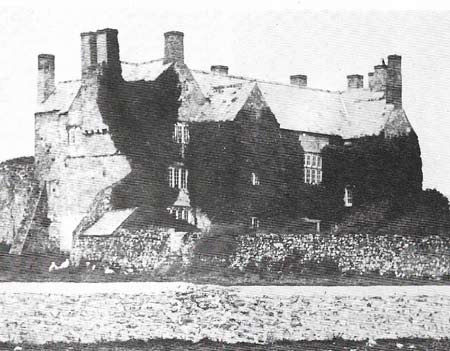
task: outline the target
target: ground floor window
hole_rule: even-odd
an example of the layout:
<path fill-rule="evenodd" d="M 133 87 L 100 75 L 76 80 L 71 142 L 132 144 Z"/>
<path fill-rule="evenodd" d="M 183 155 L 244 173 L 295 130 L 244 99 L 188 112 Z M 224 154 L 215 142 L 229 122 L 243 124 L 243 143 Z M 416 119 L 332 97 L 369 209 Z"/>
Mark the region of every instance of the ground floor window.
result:
<path fill-rule="evenodd" d="M 251 217 L 251 228 L 255 229 L 258 228 L 259 228 L 260 222 L 259 224 L 259 219 L 256 217 Z"/>
<path fill-rule="evenodd" d="M 353 191 L 351 187 L 350 186 L 346 186 L 344 192 L 344 201 L 345 207 L 352 207 L 353 205 Z"/>
<path fill-rule="evenodd" d="M 188 207 L 180 206 L 173 206 L 168 209 L 169 213 L 175 217 L 175 219 L 179 220 L 183 220 L 188 221 L 188 217 L 189 209 Z"/>

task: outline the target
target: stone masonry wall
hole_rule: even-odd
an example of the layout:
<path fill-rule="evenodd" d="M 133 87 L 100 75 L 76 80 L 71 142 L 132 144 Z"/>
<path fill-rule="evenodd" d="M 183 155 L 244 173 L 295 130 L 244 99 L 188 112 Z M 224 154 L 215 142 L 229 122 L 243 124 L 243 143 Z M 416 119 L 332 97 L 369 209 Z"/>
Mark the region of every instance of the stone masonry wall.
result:
<path fill-rule="evenodd" d="M 34 161 L 32 157 L 24 158 L 10 160 L 0 164 L 0 242 L 7 244 L 11 244 L 15 235 L 19 229 L 21 225 L 29 203 L 29 199 L 33 191 L 37 185 L 34 176 Z"/>
<path fill-rule="evenodd" d="M 112 235 L 106 236 L 79 236 L 76 241 L 71 256 L 72 261 L 78 263 L 82 261 L 99 262 L 107 266 L 117 267 L 124 271 L 133 272 L 151 271 L 162 267 L 162 265 L 172 265 L 174 261 L 188 263 L 192 250 L 192 241 L 187 238 L 191 235 L 184 232 L 178 232 L 165 228 L 158 228 L 157 227 L 139 230 L 135 232 L 131 232 L 125 229 L 120 229 Z"/>
<path fill-rule="evenodd" d="M 450 321 L 447 314 L 450 309 L 450 290 L 448 286 L 325 287 L 321 286 L 251 286 L 229 287 L 175 283 L 112 283 L 106 284 L 54 283 L 36 284 L 5 283 L 0 293 L 0 342 L 43 344 L 47 342 L 76 342 L 86 343 L 133 340 L 144 340 L 160 338 L 198 341 L 204 338 L 230 343 L 242 342 L 257 343 L 268 343 L 280 340 L 330 340 L 337 338 L 353 340 L 412 338 L 444 338 L 450 336 Z"/>

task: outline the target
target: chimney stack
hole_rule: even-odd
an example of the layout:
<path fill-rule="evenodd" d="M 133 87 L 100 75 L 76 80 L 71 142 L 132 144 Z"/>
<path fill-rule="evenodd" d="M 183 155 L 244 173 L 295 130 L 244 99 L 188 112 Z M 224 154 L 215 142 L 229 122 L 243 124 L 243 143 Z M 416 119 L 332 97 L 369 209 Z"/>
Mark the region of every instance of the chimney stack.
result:
<path fill-rule="evenodd" d="M 177 62 L 184 63 L 184 46 L 183 42 L 184 38 L 184 33 L 177 31 L 172 31 L 164 33 L 165 40 L 164 57 L 164 62 Z"/>
<path fill-rule="evenodd" d="M 293 85 L 300 87 L 306 87 L 307 85 L 307 77 L 306 75 L 302 75 L 298 74 L 300 75 L 291 75 L 290 78 L 290 84 Z"/>
<path fill-rule="evenodd" d="M 95 32 L 84 32 L 80 34 L 81 38 L 81 64 L 82 78 L 85 78 L 89 76 L 95 71 L 97 63 L 97 37 Z"/>
<path fill-rule="evenodd" d="M 387 67 L 384 62 L 384 60 L 383 60 L 381 65 L 378 65 L 374 66 L 374 72 L 372 85 L 373 87 L 373 91 L 377 92 L 386 90 L 387 72 Z"/>
<path fill-rule="evenodd" d="M 397 55 L 389 55 L 388 58 L 387 74 L 386 93 L 386 104 L 393 104 L 395 108 L 402 108 L 402 88 L 401 65 L 401 56 Z"/>
<path fill-rule="evenodd" d="M 85 32 L 81 33 L 81 61 L 82 79 L 93 77 L 100 73 L 99 68 L 106 68 L 113 72 L 120 74 L 121 72 L 121 67 L 119 54 L 118 31 L 115 29 L 106 28 L 106 29 L 97 30 L 96 32 Z"/>
<path fill-rule="evenodd" d="M 55 56 L 50 54 L 39 54 L 38 57 L 38 81 L 37 102 L 40 103 L 46 100 L 51 93 L 55 90 Z"/>
<path fill-rule="evenodd" d="M 368 82 L 370 91 L 373 91 L 374 79 L 374 72 L 369 72 L 368 75 Z"/>
<path fill-rule="evenodd" d="M 363 87 L 363 76 L 358 74 L 352 74 L 354 75 L 349 75 L 347 76 L 348 88 L 349 90 L 354 89 L 362 89 Z"/>
<path fill-rule="evenodd" d="M 107 29 L 97 30 L 96 34 L 97 36 L 96 40 L 97 52 L 97 64 L 102 67 L 106 67 L 113 72 L 121 72 L 121 68 L 119 51 L 118 36 L 118 31 L 115 29 L 105 28 Z"/>
<path fill-rule="evenodd" d="M 229 67 L 228 66 L 220 65 L 215 65 L 211 66 L 211 71 L 212 73 L 225 76 L 229 74 L 228 73 Z"/>

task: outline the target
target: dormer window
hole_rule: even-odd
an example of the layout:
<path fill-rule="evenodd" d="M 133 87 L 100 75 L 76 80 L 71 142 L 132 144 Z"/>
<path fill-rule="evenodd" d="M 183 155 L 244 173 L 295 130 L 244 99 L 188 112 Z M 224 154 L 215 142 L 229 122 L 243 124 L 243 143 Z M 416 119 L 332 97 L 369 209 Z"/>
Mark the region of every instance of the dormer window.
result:
<path fill-rule="evenodd" d="M 346 186 L 344 192 L 344 203 L 345 207 L 352 207 L 353 205 L 353 191 L 352 187 L 348 186 Z"/>
<path fill-rule="evenodd" d="M 256 173 L 252 172 L 251 175 L 251 182 L 253 186 L 257 186 L 260 185 L 260 181 L 258 175 Z"/>
<path fill-rule="evenodd" d="M 189 143 L 189 129 L 187 124 L 182 122 L 179 122 L 174 125 L 174 129 L 173 138 L 176 143 L 187 144 Z"/>

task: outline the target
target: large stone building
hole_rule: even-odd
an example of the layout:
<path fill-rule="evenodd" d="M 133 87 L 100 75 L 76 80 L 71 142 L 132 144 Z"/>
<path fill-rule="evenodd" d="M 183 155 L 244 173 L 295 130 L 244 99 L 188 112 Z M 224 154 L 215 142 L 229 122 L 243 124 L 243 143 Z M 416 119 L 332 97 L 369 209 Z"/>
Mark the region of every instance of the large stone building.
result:
<path fill-rule="evenodd" d="M 387 136 L 410 133 L 411 126 L 402 108 L 401 56 L 389 55 L 386 62 L 376 66 L 369 76 L 368 88 L 364 88 L 362 75 L 348 75 L 348 90 L 342 92 L 314 89 L 307 87 L 307 76 L 299 74 L 290 76 L 290 84 L 272 82 L 230 75 L 227 66 L 213 65 L 210 71 L 192 70 L 184 60 L 183 32 L 165 32 L 164 58 L 142 63 L 121 62 L 119 55 L 118 32 L 114 29 L 105 29 L 94 32 L 81 33 L 81 79 L 55 83 L 55 56 L 44 54 L 38 56 L 38 105 L 35 117 L 35 172 L 41 186 L 45 188 L 48 200 L 49 235 L 59 241 L 62 250 L 70 250 L 72 246 L 72 232 L 87 214 L 96 194 L 127 176 L 131 170 L 129 159 L 116 148 L 108 125 L 105 121 L 98 105 L 99 78 L 105 69 L 118 74 L 126 81 L 154 81 L 164 73 L 171 70 L 176 73 L 181 89 L 180 106 L 178 112 L 178 122 L 173 126 L 174 141 L 183 146 L 189 142 L 189 125 L 201 121 L 233 121 L 241 110 L 251 108 L 256 110 L 269 107 L 278 122 L 282 135 L 294 135 L 305 152 L 304 174 L 299 175 L 299 181 L 315 185 L 322 181 L 322 165 L 321 150 L 336 137 L 345 140 L 383 133 Z M 168 186 L 179 189 L 179 195 L 174 204 L 167 209 L 177 217 L 200 226 L 207 226 L 210 220 L 198 210 L 191 208 L 187 186 L 189 170 L 180 162 L 169 167 Z M 350 189 L 341 189 L 347 207 L 352 205 L 352 195 Z M 259 184 L 258 175 L 254 173 L 250 174 L 252 185 Z M 258 218 L 250 218 L 252 225 L 258 225 Z M 131 211 L 114 216 L 129 215 Z"/>

